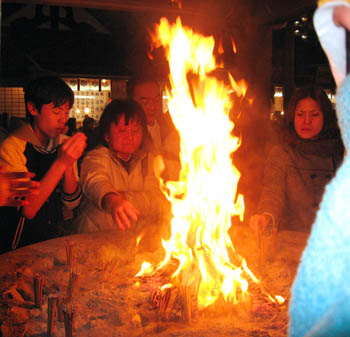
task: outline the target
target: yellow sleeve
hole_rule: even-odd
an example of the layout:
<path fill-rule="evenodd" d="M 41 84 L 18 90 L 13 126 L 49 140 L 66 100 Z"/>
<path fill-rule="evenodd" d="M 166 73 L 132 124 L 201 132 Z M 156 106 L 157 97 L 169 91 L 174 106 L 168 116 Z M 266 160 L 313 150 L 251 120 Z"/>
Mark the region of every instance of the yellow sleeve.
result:
<path fill-rule="evenodd" d="M 11 172 L 27 172 L 28 170 L 26 166 L 26 159 L 24 155 L 25 145 L 26 147 L 26 142 L 18 138 L 10 136 L 4 140 L 0 145 L 0 165 L 3 166 L 4 171 Z"/>

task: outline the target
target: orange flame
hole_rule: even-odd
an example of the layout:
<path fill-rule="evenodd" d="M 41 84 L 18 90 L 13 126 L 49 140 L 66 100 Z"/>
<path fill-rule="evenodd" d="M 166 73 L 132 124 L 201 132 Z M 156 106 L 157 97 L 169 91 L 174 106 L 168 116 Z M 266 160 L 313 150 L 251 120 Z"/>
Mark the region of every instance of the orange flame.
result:
<path fill-rule="evenodd" d="M 142 233 L 140 233 L 136 240 L 136 247 L 137 247 L 144 236 L 144 235 L 143 231 Z"/>
<path fill-rule="evenodd" d="M 235 92 L 238 97 L 245 96 L 247 90 L 247 86 L 245 81 L 243 80 L 238 81 L 240 82 L 236 82 L 230 73 L 228 75 L 232 88 Z"/>
<path fill-rule="evenodd" d="M 218 48 L 218 52 L 219 54 L 223 54 L 224 52 L 224 50 L 222 42 L 220 42 Z"/>
<path fill-rule="evenodd" d="M 150 60 L 154 60 L 154 56 L 152 55 L 151 51 L 148 51 L 146 52 L 148 57 Z"/>
<path fill-rule="evenodd" d="M 234 42 L 233 38 L 231 38 L 232 43 L 233 53 L 237 54 L 235 53 L 237 53 L 237 47 L 235 41 Z"/>
<path fill-rule="evenodd" d="M 151 264 L 151 263 L 144 261 L 139 272 L 135 275 L 136 277 L 144 275 L 149 273 L 152 272 L 153 268 Z"/>
<path fill-rule="evenodd" d="M 165 184 L 160 178 L 162 188 L 172 206 L 171 236 L 169 240 L 162 240 L 166 258 L 156 267 L 145 265 L 137 275 L 151 274 L 161 269 L 172 259 L 178 260 L 178 266 L 172 277 L 174 283 L 193 288 L 197 295 L 199 310 L 214 303 L 221 295 L 226 301 L 236 303 L 245 297 L 248 289 L 248 277 L 255 282 L 259 282 L 247 266 L 245 260 L 236 253 L 228 233 L 233 215 L 243 220 L 244 208 L 243 195 L 235 196 L 240 175 L 236 167 L 232 165 L 231 154 L 240 146 L 240 140 L 232 135 L 234 124 L 229 118 L 229 112 L 232 106 L 230 95 L 233 89 L 238 96 L 243 96 L 248 88 L 243 81 L 236 82 L 229 73 L 229 78 L 232 89 L 208 74 L 217 67 L 213 52 L 215 42 L 213 37 L 205 37 L 195 33 L 191 29 L 183 27 L 179 18 L 171 26 L 166 19 L 162 18 L 153 37 L 156 45 L 162 45 L 165 49 L 169 64 L 171 89 L 167 93 L 169 97 L 169 110 L 174 123 L 180 134 L 181 142 L 181 169 L 179 181 L 169 181 Z"/>

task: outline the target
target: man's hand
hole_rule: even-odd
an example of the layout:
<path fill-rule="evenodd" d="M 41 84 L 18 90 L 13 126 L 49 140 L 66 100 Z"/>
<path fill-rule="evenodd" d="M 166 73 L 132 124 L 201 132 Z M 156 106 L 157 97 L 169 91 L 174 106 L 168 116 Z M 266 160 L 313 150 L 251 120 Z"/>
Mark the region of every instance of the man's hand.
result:
<path fill-rule="evenodd" d="M 2 169 L 0 167 L 0 206 L 15 206 L 13 207 L 22 206 L 28 204 L 28 201 L 22 199 L 35 194 L 38 194 L 39 186 L 39 182 L 30 180 L 35 174 L 28 172 L 2 172 Z"/>
<path fill-rule="evenodd" d="M 58 156 L 57 159 L 69 166 L 73 165 L 74 162 L 80 158 L 84 151 L 86 147 L 87 142 L 86 144 L 87 137 L 82 132 L 78 132 L 73 136 L 65 141 L 61 146 L 58 152 Z"/>
<path fill-rule="evenodd" d="M 139 212 L 128 200 L 126 200 L 122 193 L 117 194 L 113 193 L 109 193 L 103 197 L 102 204 L 103 209 L 110 212 L 114 220 L 120 229 L 123 231 L 131 227 L 131 220 L 136 221 L 138 220 Z"/>

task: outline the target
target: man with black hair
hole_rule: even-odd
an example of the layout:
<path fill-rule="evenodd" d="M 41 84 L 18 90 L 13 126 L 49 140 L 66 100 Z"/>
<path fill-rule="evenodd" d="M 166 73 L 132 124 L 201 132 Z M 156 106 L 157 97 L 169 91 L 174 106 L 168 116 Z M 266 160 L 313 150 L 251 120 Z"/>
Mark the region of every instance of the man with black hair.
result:
<path fill-rule="evenodd" d="M 61 79 L 51 76 L 45 76 L 31 81 L 25 89 L 25 95 L 26 115 L 28 123 L 9 136 L 0 146 L 0 162 L 8 172 L 32 172 L 36 175 L 33 179 L 40 181 L 39 193 L 32 195 L 27 198 L 28 203 L 19 209 L 15 210 L 3 207 L 1 213 L 8 215 L 2 217 L 1 234 L 1 251 L 7 251 L 12 244 L 12 248 L 16 247 L 18 243 L 22 246 L 55 237 L 59 235 L 58 227 L 62 220 L 62 206 L 73 208 L 78 206 L 81 196 L 81 191 L 74 166 L 76 161 L 82 154 L 86 146 L 86 136 L 79 132 L 72 137 L 63 139 L 62 132 L 67 121 L 70 110 L 74 102 L 74 94 L 68 85 Z"/>
<path fill-rule="evenodd" d="M 169 112 L 163 113 L 162 104 L 162 98 L 160 86 L 158 82 L 151 78 L 143 78 L 139 79 L 135 78 L 128 82 L 127 89 L 128 97 L 138 102 L 142 107 L 145 113 L 147 121 L 147 128 L 153 142 L 155 149 L 162 155 L 165 160 L 166 170 L 166 179 L 177 180 L 180 168 L 179 159 L 180 141 L 179 134 L 174 125 Z"/>

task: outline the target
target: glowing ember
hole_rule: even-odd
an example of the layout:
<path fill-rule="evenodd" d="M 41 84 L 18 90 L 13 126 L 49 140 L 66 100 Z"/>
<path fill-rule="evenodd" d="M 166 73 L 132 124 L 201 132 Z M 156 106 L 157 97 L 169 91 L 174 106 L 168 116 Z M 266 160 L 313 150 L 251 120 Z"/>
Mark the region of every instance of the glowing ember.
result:
<path fill-rule="evenodd" d="M 160 184 L 172 205 L 173 218 L 171 224 L 171 238 L 167 241 L 163 240 L 163 246 L 166 252 L 164 260 L 156 267 L 144 264 L 137 276 L 151 274 L 163 268 L 172 259 L 178 260 L 178 266 L 172 277 L 172 284 L 192 289 L 192 293 L 197 294 L 199 310 L 214 303 L 221 297 L 228 302 L 236 303 L 247 295 L 248 285 L 248 278 L 258 282 L 247 266 L 244 259 L 236 253 L 228 233 L 232 216 L 239 216 L 243 221 L 244 205 L 242 195 L 236 196 L 237 185 L 241 174 L 232 164 L 231 155 L 238 147 L 240 143 L 239 139 L 231 135 L 234 125 L 228 116 L 231 106 L 230 91 L 234 90 L 238 96 L 245 95 L 246 87 L 243 82 L 237 82 L 229 75 L 232 89 L 208 74 L 217 67 L 213 52 L 215 42 L 213 37 L 204 37 L 181 25 L 179 17 L 174 25 L 170 25 L 164 17 L 156 28 L 155 43 L 165 48 L 170 68 L 169 109 L 174 123 L 180 134 L 181 142 L 181 169 L 179 181 Z"/>

